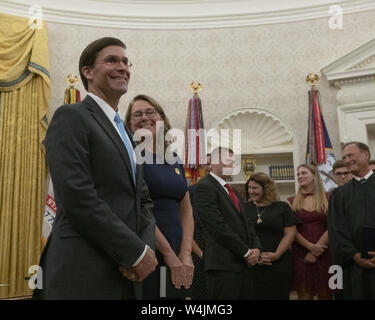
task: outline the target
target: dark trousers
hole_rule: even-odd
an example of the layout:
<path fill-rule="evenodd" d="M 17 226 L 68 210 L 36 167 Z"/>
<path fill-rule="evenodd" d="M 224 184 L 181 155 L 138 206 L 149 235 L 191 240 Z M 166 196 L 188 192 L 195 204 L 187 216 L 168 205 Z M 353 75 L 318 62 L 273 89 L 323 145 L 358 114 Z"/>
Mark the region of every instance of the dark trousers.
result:
<path fill-rule="evenodd" d="M 254 274 L 252 268 L 244 268 L 244 270 L 240 272 L 224 271 L 208 270 L 207 275 L 208 299 L 213 300 L 250 300 L 254 298 Z"/>

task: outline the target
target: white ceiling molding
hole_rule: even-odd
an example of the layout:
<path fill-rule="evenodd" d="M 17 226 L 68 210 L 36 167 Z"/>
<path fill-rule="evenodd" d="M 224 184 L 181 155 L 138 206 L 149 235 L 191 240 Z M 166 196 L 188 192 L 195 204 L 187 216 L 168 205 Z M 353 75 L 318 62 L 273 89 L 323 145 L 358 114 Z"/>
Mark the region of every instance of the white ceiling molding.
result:
<path fill-rule="evenodd" d="M 375 125 L 375 38 L 325 67 L 321 69 L 321 73 L 326 77 L 330 84 L 334 85 L 339 89 L 336 96 L 340 141 L 344 143 L 350 141 L 361 141 L 368 144 L 368 127 Z"/>
<path fill-rule="evenodd" d="M 367 82 L 375 79 L 375 38 L 337 60 L 321 69 L 321 73 L 325 76 L 330 83 L 338 87 L 340 87 L 347 83 Z"/>
<path fill-rule="evenodd" d="M 32 6 L 39 5 L 42 9 L 43 17 L 46 21 L 80 25 L 119 28 L 142 29 L 181 29 L 212 28 L 246 26 L 305 20 L 330 16 L 329 9 L 331 5 L 341 5 L 344 14 L 366 11 L 375 9 L 375 0 L 341 0 L 337 1 L 331 0 L 237 0 L 182 0 L 178 1 L 166 0 L 105 0 L 82 0 L 78 1 L 72 0 L 0 0 L 1 12 L 29 18 L 33 14 L 29 11 Z"/>

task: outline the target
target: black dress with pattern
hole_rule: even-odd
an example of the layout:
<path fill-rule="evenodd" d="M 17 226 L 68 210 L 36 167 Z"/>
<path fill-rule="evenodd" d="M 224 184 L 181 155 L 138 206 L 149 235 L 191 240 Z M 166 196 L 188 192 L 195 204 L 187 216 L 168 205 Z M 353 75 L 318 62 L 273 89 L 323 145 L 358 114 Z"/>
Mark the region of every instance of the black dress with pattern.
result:
<path fill-rule="evenodd" d="M 184 169 L 181 163 L 176 163 L 172 165 L 167 163 L 158 164 L 156 160 L 156 155 L 153 153 L 153 164 L 144 163 L 144 178 L 148 187 L 150 195 L 154 203 L 154 207 L 153 211 L 157 225 L 161 232 L 168 241 L 171 247 L 178 257 L 183 235 L 183 231 L 180 210 L 180 204 L 185 195 L 188 190 Z M 160 298 L 160 266 L 166 265 L 160 252 L 156 250 L 156 254 L 159 263 L 155 271 L 150 274 L 143 282 L 143 298 L 147 300 L 156 300 Z"/>
<path fill-rule="evenodd" d="M 277 201 L 266 207 L 258 207 L 259 212 L 263 212 L 262 217 L 262 222 L 258 224 L 257 208 L 253 202 L 246 203 L 246 213 L 248 218 L 253 224 L 262 245 L 264 252 L 275 252 L 284 235 L 284 227 L 294 226 L 298 221 L 287 203 L 281 201 Z M 264 265 L 262 266 L 258 265 L 254 267 L 255 277 L 255 299 L 262 300 L 288 300 L 292 281 L 292 256 L 290 250 L 287 250 L 279 259 L 273 262 L 270 266 Z"/>

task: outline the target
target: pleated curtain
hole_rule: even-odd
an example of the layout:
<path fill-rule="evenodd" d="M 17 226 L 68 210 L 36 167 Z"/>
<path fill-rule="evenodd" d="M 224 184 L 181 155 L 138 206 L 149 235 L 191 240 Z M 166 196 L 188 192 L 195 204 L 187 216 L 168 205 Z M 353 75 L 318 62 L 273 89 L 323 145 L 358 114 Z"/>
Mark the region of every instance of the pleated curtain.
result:
<path fill-rule="evenodd" d="M 11 298 L 31 295 L 32 292 L 25 277 L 32 276 L 28 273 L 30 267 L 38 264 L 42 248 L 42 228 L 45 197 L 46 164 L 43 143 L 47 127 L 47 117 L 50 88 L 48 49 L 48 42 L 46 24 L 42 23 L 41 28 L 29 25 L 29 19 L 4 14 L 0 14 L 0 298 Z"/>

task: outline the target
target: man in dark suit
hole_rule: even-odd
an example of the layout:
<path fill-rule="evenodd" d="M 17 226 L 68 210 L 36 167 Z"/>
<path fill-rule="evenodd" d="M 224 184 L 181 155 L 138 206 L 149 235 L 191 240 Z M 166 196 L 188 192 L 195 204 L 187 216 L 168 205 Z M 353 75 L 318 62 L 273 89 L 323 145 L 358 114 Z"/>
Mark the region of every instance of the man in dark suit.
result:
<path fill-rule="evenodd" d="M 125 54 L 125 44 L 116 38 L 101 38 L 92 43 L 82 52 L 79 65 L 82 82 L 89 93 L 81 103 L 60 106 L 56 111 L 49 126 L 45 142 L 47 160 L 54 188 L 56 204 L 58 209 L 53 229 L 41 258 L 41 265 L 43 272 L 43 289 L 40 297 L 47 299 L 132 299 L 136 298 L 137 287 L 144 278 L 154 270 L 157 263 L 153 249 L 155 241 L 155 222 L 152 211 L 152 202 L 143 179 L 142 167 L 136 164 L 133 155 L 132 135 L 124 126 L 117 112 L 120 97 L 127 92 L 131 66 Z"/>
<path fill-rule="evenodd" d="M 218 148 L 211 153 L 211 173 L 200 180 L 195 189 L 194 208 L 201 219 L 205 228 L 205 246 L 203 252 L 204 269 L 207 273 L 208 299 L 252 299 L 254 294 L 253 289 L 253 271 L 251 267 L 255 265 L 259 258 L 261 245 L 255 233 L 253 225 L 249 223 L 244 214 L 243 202 L 227 182 L 233 170 L 233 153 L 230 149 Z"/>

